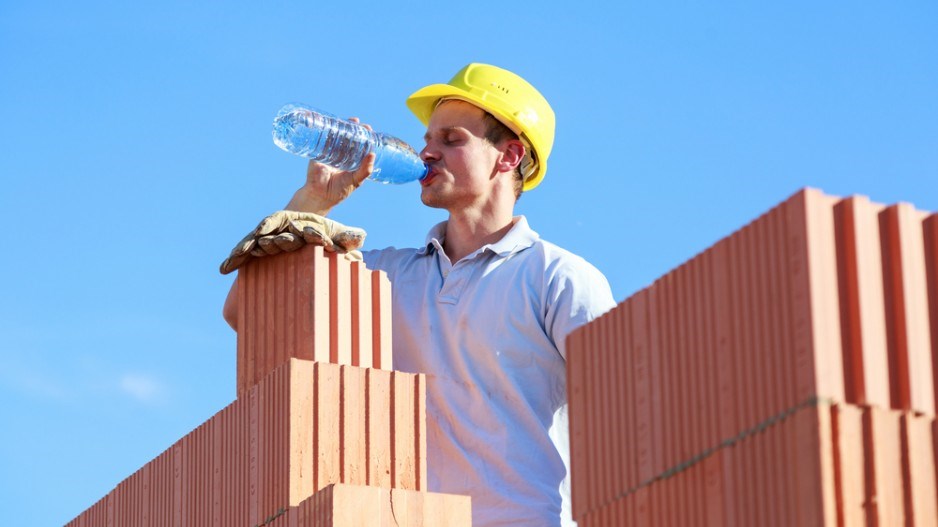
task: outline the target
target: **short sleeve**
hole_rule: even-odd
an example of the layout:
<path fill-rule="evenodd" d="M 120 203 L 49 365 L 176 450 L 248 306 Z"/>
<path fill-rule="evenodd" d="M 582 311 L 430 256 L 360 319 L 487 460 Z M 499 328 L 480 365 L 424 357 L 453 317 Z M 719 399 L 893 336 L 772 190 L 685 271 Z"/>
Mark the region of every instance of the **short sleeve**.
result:
<path fill-rule="evenodd" d="M 558 261 L 548 269 L 547 300 L 547 310 L 545 320 L 545 327 L 562 357 L 566 360 L 566 338 L 575 329 L 597 318 L 611 309 L 616 305 L 607 279 L 599 270 L 581 258 L 573 255 L 569 255 Z"/>

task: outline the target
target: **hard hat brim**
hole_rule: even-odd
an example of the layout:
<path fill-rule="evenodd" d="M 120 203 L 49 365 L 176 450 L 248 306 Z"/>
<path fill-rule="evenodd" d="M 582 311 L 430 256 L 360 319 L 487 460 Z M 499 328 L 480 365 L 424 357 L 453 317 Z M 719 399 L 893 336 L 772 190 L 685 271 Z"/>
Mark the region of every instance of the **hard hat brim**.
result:
<path fill-rule="evenodd" d="M 523 134 L 512 122 L 511 116 L 506 115 L 496 107 L 486 102 L 484 98 L 466 90 L 447 84 L 433 84 L 420 89 L 409 96 L 406 101 L 407 106 L 423 125 L 428 125 L 431 116 L 437 105 L 441 99 L 458 99 L 463 100 L 480 108 L 489 113 L 519 136 Z M 531 190 L 539 184 L 546 173 L 546 159 L 537 159 L 537 167 L 533 174 L 524 180 L 523 191 Z"/>

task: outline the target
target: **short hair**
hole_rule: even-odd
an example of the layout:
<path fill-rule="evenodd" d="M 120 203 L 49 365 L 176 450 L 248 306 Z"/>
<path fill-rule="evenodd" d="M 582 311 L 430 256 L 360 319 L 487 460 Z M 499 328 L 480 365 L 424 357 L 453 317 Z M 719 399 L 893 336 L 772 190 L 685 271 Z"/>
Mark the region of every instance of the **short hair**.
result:
<path fill-rule="evenodd" d="M 483 120 L 485 125 L 484 139 L 494 145 L 506 140 L 520 140 L 519 136 L 511 130 L 511 129 L 488 112 L 484 112 Z M 513 172 L 514 182 L 513 186 L 516 200 L 520 199 L 523 189 L 523 178 L 521 172 L 520 163 Z"/>

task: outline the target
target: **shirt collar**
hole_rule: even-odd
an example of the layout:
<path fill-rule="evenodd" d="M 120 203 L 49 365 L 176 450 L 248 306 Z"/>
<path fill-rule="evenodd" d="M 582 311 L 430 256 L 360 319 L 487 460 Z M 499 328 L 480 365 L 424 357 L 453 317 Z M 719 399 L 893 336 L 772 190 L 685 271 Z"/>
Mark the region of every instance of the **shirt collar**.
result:
<path fill-rule="evenodd" d="M 427 234 L 424 246 L 417 250 L 417 254 L 424 255 L 428 254 L 431 248 L 434 248 L 443 253 L 442 242 L 444 238 L 447 221 L 443 221 L 433 226 Z"/>
<path fill-rule="evenodd" d="M 502 257 L 530 247 L 539 239 L 539 235 L 529 227 L 526 217 L 522 215 L 517 217 L 514 225 L 500 240 L 482 247 L 480 251 L 488 250 Z M 447 222 L 443 221 L 431 228 L 427 235 L 424 246 L 416 252 L 421 255 L 427 255 L 432 248 L 443 253 L 442 245 L 445 235 Z"/>

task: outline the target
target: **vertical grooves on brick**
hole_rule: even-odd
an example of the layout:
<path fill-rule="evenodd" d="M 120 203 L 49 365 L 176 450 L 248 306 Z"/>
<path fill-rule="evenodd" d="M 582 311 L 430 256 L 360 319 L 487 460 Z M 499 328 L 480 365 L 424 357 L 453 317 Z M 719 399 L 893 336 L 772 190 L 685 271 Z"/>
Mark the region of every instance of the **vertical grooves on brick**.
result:
<path fill-rule="evenodd" d="M 391 291 L 390 284 L 385 274 L 380 271 L 372 271 L 372 302 L 373 306 L 372 313 L 373 357 L 372 361 L 373 367 L 388 370 L 394 369 L 391 360 Z"/>
<path fill-rule="evenodd" d="M 255 327 L 256 335 L 253 348 L 255 355 L 255 360 L 253 366 L 253 374 L 252 385 L 256 383 L 263 374 L 271 361 L 269 356 L 272 345 L 272 335 L 274 329 L 272 307 L 272 295 L 270 279 L 270 266 L 276 263 L 272 261 L 266 265 L 258 268 L 257 278 L 256 301 L 257 323 Z"/>
<path fill-rule="evenodd" d="M 311 295 L 313 299 L 310 316 L 313 324 L 312 336 L 314 343 L 313 355 L 309 359 L 328 363 L 330 352 L 330 327 L 331 323 L 330 310 L 330 283 L 331 279 L 329 263 L 322 248 L 316 246 L 313 258 L 313 279 Z"/>
<path fill-rule="evenodd" d="M 632 307 L 631 311 L 635 359 L 634 376 L 636 399 L 636 443 L 638 450 L 636 458 L 636 470 L 637 482 L 645 481 L 653 476 L 652 471 L 653 447 L 652 408 L 651 375 L 649 327 L 648 290 L 642 290 L 632 297 Z M 636 523 L 649 522 L 649 490 L 640 490 L 636 500 Z"/>
<path fill-rule="evenodd" d="M 415 470 L 415 477 L 414 490 L 426 491 L 427 468 L 426 463 L 426 423 L 425 400 L 426 391 L 425 382 L 425 377 L 421 375 L 416 375 L 414 385 L 414 399 L 413 426 L 415 433 L 413 453 L 416 465 Z"/>
<path fill-rule="evenodd" d="M 613 456 L 614 420 L 612 413 L 615 404 L 601 404 L 602 416 L 601 422 L 604 432 L 597 445 L 605 462 L 599 467 L 603 491 L 601 495 L 601 505 L 609 502 L 615 492 L 612 480 L 613 466 L 616 460 Z M 601 362 L 598 364 L 600 368 L 602 396 L 601 401 L 615 401 L 611 391 L 614 385 L 612 381 L 612 349 L 610 319 L 605 315 L 596 320 L 599 329 L 597 333 L 600 338 Z"/>
<path fill-rule="evenodd" d="M 392 409 L 390 405 L 390 383 L 389 372 L 381 370 L 369 370 L 370 381 L 369 386 L 369 446 L 370 450 L 369 467 L 370 475 L 368 484 L 373 486 L 386 487 L 391 487 L 391 437 L 390 433 L 391 427 L 390 416 Z"/>
<path fill-rule="evenodd" d="M 928 301 L 931 351 L 932 375 L 934 386 L 933 394 L 934 406 L 938 410 L 938 214 L 933 214 L 923 221 L 923 225 L 926 277 L 926 285 L 928 293 Z M 938 496 L 935 501 L 938 502 Z"/>
<path fill-rule="evenodd" d="M 701 450 L 715 446 L 712 429 L 716 416 L 711 412 L 713 402 L 711 393 L 712 381 L 712 364 L 713 352 L 709 336 L 709 315 L 703 307 L 708 299 L 707 282 L 707 265 L 709 261 L 709 255 L 705 254 L 699 257 L 692 276 L 692 295 L 694 299 L 692 309 L 692 318 L 695 322 L 694 330 L 698 356 L 698 366 L 696 372 L 698 383 L 699 402 L 697 442 Z M 698 524 L 706 524 L 708 520 L 708 505 L 711 481 L 708 477 L 707 465 L 702 463 L 698 470 L 698 491 L 697 512 Z"/>
<path fill-rule="evenodd" d="M 343 437 L 341 441 L 343 456 L 341 464 L 343 470 L 341 482 L 359 485 L 366 484 L 366 425 L 365 417 L 366 409 L 364 396 L 365 388 L 364 378 L 365 370 L 347 366 L 342 366 L 342 376 L 343 380 L 342 423 Z"/>
<path fill-rule="evenodd" d="M 909 445 L 906 454 L 910 461 L 911 493 L 911 509 L 916 519 L 915 526 L 920 527 L 933 527 L 938 524 L 938 476 L 936 472 L 936 454 L 934 448 L 935 441 L 932 428 L 937 421 L 933 418 L 909 414 L 905 416 L 908 425 Z"/>
<path fill-rule="evenodd" d="M 327 257 L 329 262 L 330 274 L 329 286 L 330 290 L 330 362 L 337 364 L 351 364 L 351 325 L 350 320 L 352 299 L 351 292 L 350 263 L 345 257 L 336 253 L 330 253 Z"/>
<path fill-rule="evenodd" d="M 599 494 L 599 490 L 596 484 L 596 461 L 598 453 L 593 443 L 597 433 L 595 429 L 597 423 L 595 414 L 599 410 L 594 404 L 594 390 L 597 389 L 593 371 L 594 363 L 583 356 L 582 367 L 584 378 L 583 398 L 585 411 L 584 416 L 586 446 L 586 470 L 584 471 L 586 482 L 584 495 L 587 499 L 585 505 L 584 512 L 592 511 L 596 499 Z M 586 331 L 584 335 L 585 352 L 591 352 L 597 348 L 594 343 L 595 331 Z"/>
<path fill-rule="evenodd" d="M 772 345 L 771 315 L 773 302 L 771 298 L 769 282 L 770 267 L 768 246 L 770 242 L 769 223 L 767 217 L 763 216 L 755 222 L 753 230 L 753 255 L 754 287 L 756 298 L 754 344 L 754 356 L 758 365 L 756 381 L 760 404 L 757 419 L 761 422 L 766 415 L 773 415 L 785 408 L 774 396 L 774 363 L 776 356 L 773 352 Z M 757 468 L 760 474 L 761 485 L 758 504 L 762 524 L 768 526 L 776 525 L 777 512 L 772 498 L 777 492 L 771 465 L 771 456 L 773 437 L 769 431 L 763 431 L 758 435 Z"/>
<path fill-rule="evenodd" d="M 746 339 L 748 335 L 746 311 L 748 307 L 745 291 L 746 277 L 743 260 L 745 247 L 743 238 L 737 236 L 729 240 L 729 275 L 734 278 L 730 281 L 731 298 L 730 305 L 732 310 L 733 370 L 734 401 L 738 404 L 734 412 L 737 417 L 737 431 L 751 426 L 750 407 L 753 401 L 750 395 L 748 356 Z M 745 525 L 751 525 L 750 508 L 752 501 L 749 494 L 753 486 L 751 468 L 748 463 L 749 457 L 746 449 L 747 445 L 741 444 L 735 448 L 734 479 L 736 483 L 736 490 L 741 498 L 736 503 L 738 521 Z"/>
<path fill-rule="evenodd" d="M 778 270 L 774 277 L 780 303 L 778 312 L 780 340 L 779 341 L 780 353 L 779 387 L 782 401 L 787 405 L 797 404 L 795 364 L 793 351 L 795 345 L 793 340 L 794 328 L 790 276 L 787 271 L 789 260 L 787 223 L 783 207 L 778 207 L 770 216 L 774 225 L 773 238 L 775 249 L 775 263 Z M 797 515 L 794 511 L 797 505 L 796 496 L 796 480 L 793 468 L 798 459 L 793 450 L 792 435 L 788 426 L 785 430 L 779 430 L 780 454 L 783 462 L 782 471 L 784 479 L 784 499 L 783 504 L 788 524 L 793 523 Z"/>
<path fill-rule="evenodd" d="M 355 366 L 361 366 L 361 361 L 360 357 L 362 342 L 361 326 L 362 294 L 360 280 L 360 262 L 352 262 L 350 266 L 349 281 L 350 279 L 349 292 L 351 301 L 350 306 L 349 318 L 350 322 L 350 332 L 351 364 Z"/>
<path fill-rule="evenodd" d="M 783 206 L 786 214 L 787 264 L 790 290 L 789 294 L 792 300 L 792 328 L 794 359 L 794 394 L 796 399 L 802 399 L 814 394 L 814 368 L 812 352 L 812 325 L 809 293 L 810 289 L 810 272 L 808 258 L 805 193 L 804 190 Z"/>
<path fill-rule="evenodd" d="M 901 269 L 901 252 L 898 237 L 898 209 L 894 206 L 886 209 L 880 215 L 880 223 L 882 246 L 886 316 L 886 324 L 888 343 L 888 360 L 890 376 L 890 392 L 892 409 L 910 409 L 910 401 L 908 371 L 907 342 L 905 332 L 905 316 Z"/>
<path fill-rule="evenodd" d="M 249 441 L 248 454 L 249 458 L 248 467 L 247 481 L 249 488 L 248 512 L 247 519 L 252 525 L 259 523 L 258 498 L 258 492 L 259 480 L 257 466 L 259 454 L 258 443 L 258 437 L 260 433 L 258 419 L 258 390 L 255 388 L 249 391 L 248 419 L 249 423 Z"/>
<path fill-rule="evenodd" d="M 611 417 L 613 429 L 613 435 L 610 439 L 611 454 L 612 492 L 609 498 L 609 504 L 612 524 L 620 524 L 625 523 L 620 510 L 614 506 L 617 495 L 625 489 L 629 488 L 627 478 L 629 458 L 623 451 L 625 441 L 631 442 L 628 433 L 628 425 L 627 414 L 628 406 L 631 402 L 626 390 L 629 382 L 624 374 L 623 364 L 627 359 L 627 350 L 625 346 L 625 337 L 621 326 L 625 310 L 621 308 L 611 311 L 606 315 L 609 319 L 611 361 L 610 374 L 612 381 L 611 389 L 612 397 Z"/>
<path fill-rule="evenodd" d="M 698 255 L 686 271 L 687 281 L 684 287 L 686 301 L 684 305 L 687 326 L 690 336 L 687 342 L 692 358 L 690 369 L 694 398 L 692 402 L 692 412 L 693 420 L 691 448 L 694 456 L 709 446 L 707 438 L 707 422 L 708 416 L 707 371 L 708 353 L 703 331 L 704 317 L 700 310 L 702 299 L 702 279 L 703 257 Z M 693 498 L 693 507 L 688 514 L 692 524 L 699 524 L 706 515 L 706 485 L 705 474 L 701 464 L 693 467 L 694 476 L 691 480 L 690 490 Z"/>
<path fill-rule="evenodd" d="M 679 382 L 683 388 L 680 403 L 682 417 L 679 422 L 681 429 L 681 445 L 678 459 L 689 459 L 697 453 L 693 443 L 697 430 L 694 404 L 697 399 L 693 374 L 695 364 L 694 359 L 697 350 L 689 346 L 689 322 L 687 314 L 688 299 L 686 294 L 688 290 L 687 277 L 688 271 L 693 265 L 692 261 L 686 266 L 676 269 L 674 282 L 672 284 L 672 295 L 676 326 L 676 354 L 678 365 Z M 679 513 L 677 519 L 679 523 L 687 525 L 691 522 L 695 511 L 692 488 L 694 482 L 692 469 L 688 469 L 685 477 L 676 478 L 679 483 L 676 508 Z M 682 507 L 681 502 L 687 504 Z"/>
<path fill-rule="evenodd" d="M 389 424 L 390 442 L 391 447 L 389 452 L 390 458 L 390 481 L 392 487 L 398 480 L 398 474 L 399 452 L 395 447 L 398 443 L 396 434 L 397 412 L 396 395 L 398 378 L 395 371 L 390 373 L 390 387 L 388 400 L 389 402 L 389 416 L 390 420 Z"/>
<path fill-rule="evenodd" d="M 855 237 L 856 227 L 854 202 L 850 200 L 843 200 L 835 206 L 835 235 L 837 247 L 838 273 L 838 285 L 841 310 L 842 355 L 844 366 L 845 396 L 846 402 L 853 404 L 862 404 L 866 401 L 862 355 L 862 339 L 860 325 L 859 283 L 857 265 L 857 250 Z"/>
<path fill-rule="evenodd" d="M 298 261 L 296 279 L 296 296 L 295 305 L 296 313 L 295 317 L 297 334 L 295 338 L 297 342 L 297 349 L 294 357 L 303 360 L 317 360 L 316 353 L 318 349 L 318 336 L 313 332 L 318 332 L 317 311 L 317 303 L 321 301 L 321 295 L 316 294 L 321 267 L 318 263 L 319 253 L 313 248 L 305 248 L 297 256 Z"/>
<path fill-rule="evenodd" d="M 682 333 L 678 292 L 679 288 L 678 281 L 680 273 L 676 270 L 664 279 L 665 286 L 662 292 L 666 299 L 664 320 L 666 324 L 663 329 L 667 333 L 672 381 L 668 391 L 672 413 L 668 422 L 671 430 L 664 430 L 665 434 L 674 438 L 671 455 L 664 460 L 663 470 L 673 466 L 675 460 L 683 458 L 687 435 L 688 420 L 686 403 L 689 395 L 685 369 L 686 362 L 681 343 Z M 685 478 L 673 476 L 668 478 L 670 491 L 665 494 L 670 524 L 676 526 L 681 525 L 684 521 L 683 515 L 686 508 Z"/>
<path fill-rule="evenodd" d="M 913 483 L 911 475 L 911 471 L 909 453 L 909 414 L 904 414 L 899 417 L 899 426 L 900 448 L 899 448 L 903 495 L 903 503 L 905 511 L 905 527 L 913 527 L 916 525 L 914 514 L 913 501 Z"/>
<path fill-rule="evenodd" d="M 930 339 L 926 267 L 926 259 L 923 230 L 923 222 L 925 214 L 915 210 L 911 205 L 901 203 L 899 207 L 903 284 L 906 288 L 906 328 L 908 349 L 910 396 L 911 409 L 924 414 L 934 416 L 936 412 L 934 397 L 935 389 L 933 373 L 932 344 Z"/>
<path fill-rule="evenodd" d="M 587 452 L 586 437 L 583 431 L 583 421 L 585 417 L 585 409 L 583 389 L 582 368 L 583 355 L 585 351 L 580 341 L 587 329 L 579 329 L 572 332 L 567 339 L 567 380 L 569 408 L 569 430 L 571 485 L 571 507 L 574 520 L 580 519 L 586 509 L 583 498 L 586 487 L 584 458 Z"/>
<path fill-rule="evenodd" d="M 768 388 L 772 405 L 770 411 L 774 414 L 780 412 L 790 406 L 784 395 L 785 376 L 784 371 L 784 359 L 786 351 L 781 342 L 782 301 L 783 293 L 779 281 L 780 269 L 778 262 L 779 257 L 778 242 L 778 223 L 779 213 L 768 213 L 763 220 L 765 227 L 763 243 L 765 268 L 763 272 L 767 303 L 767 325 L 766 350 L 769 355 Z M 771 517 L 774 525 L 785 526 L 791 522 L 787 517 L 788 509 L 785 502 L 787 481 L 784 465 L 784 440 L 777 429 L 769 429 L 767 436 L 769 447 L 767 457 L 769 464 Z"/>
<path fill-rule="evenodd" d="M 588 507 L 590 511 L 596 510 L 598 504 L 603 497 L 603 490 L 601 484 L 601 472 L 600 465 L 603 454 L 601 449 L 603 433 L 601 429 L 603 408 L 596 403 L 601 397 L 599 391 L 602 387 L 599 377 L 600 373 L 596 360 L 592 357 L 587 363 L 587 385 L 590 389 L 588 400 L 590 411 L 589 419 L 590 427 L 589 437 L 590 441 L 589 457 L 590 501 Z M 589 331 L 588 336 L 588 347 L 590 354 L 602 353 L 598 331 Z"/>
<path fill-rule="evenodd" d="M 364 476 L 366 485 L 374 485 L 375 478 L 374 467 L 372 462 L 373 454 L 373 447 L 374 439 L 372 435 L 372 423 L 373 417 L 372 396 L 371 392 L 372 388 L 372 380 L 373 370 L 367 369 L 364 373 L 364 388 L 363 392 L 364 400 Z"/>
<path fill-rule="evenodd" d="M 863 442 L 865 455 L 865 463 L 864 470 L 866 485 L 866 493 L 864 502 L 867 508 L 867 525 L 871 527 L 876 527 L 880 525 L 880 511 L 879 501 L 877 495 L 880 489 L 876 459 L 875 441 L 875 437 L 872 411 L 868 409 L 863 412 L 862 419 Z"/>
<path fill-rule="evenodd" d="M 338 416 L 339 452 L 338 451 L 339 461 L 338 482 L 347 483 L 349 476 L 347 468 L 347 453 L 349 449 L 346 446 L 350 438 L 347 434 L 348 429 L 347 414 L 350 410 L 347 406 L 348 397 L 347 370 L 347 366 L 340 366 L 339 377 L 339 393 L 340 391 Z"/>
<path fill-rule="evenodd" d="M 323 433 L 321 430 L 321 423 L 319 413 L 322 402 L 320 398 L 321 388 L 321 378 L 320 373 L 321 363 L 316 362 L 313 366 L 313 408 L 312 425 L 313 429 L 312 440 L 312 464 L 311 468 L 313 476 L 312 478 L 313 484 L 312 489 L 314 493 L 321 490 L 322 475 L 321 470 L 320 460 L 322 444 L 320 438 Z"/>

